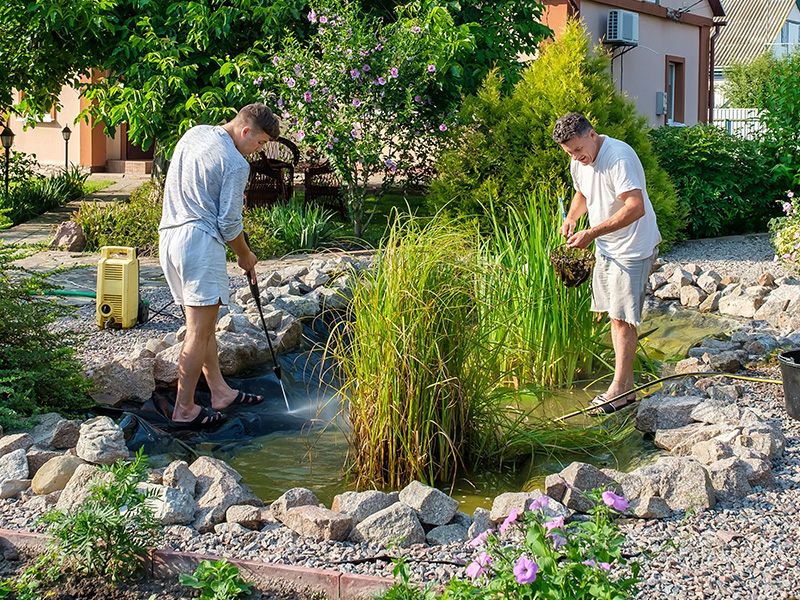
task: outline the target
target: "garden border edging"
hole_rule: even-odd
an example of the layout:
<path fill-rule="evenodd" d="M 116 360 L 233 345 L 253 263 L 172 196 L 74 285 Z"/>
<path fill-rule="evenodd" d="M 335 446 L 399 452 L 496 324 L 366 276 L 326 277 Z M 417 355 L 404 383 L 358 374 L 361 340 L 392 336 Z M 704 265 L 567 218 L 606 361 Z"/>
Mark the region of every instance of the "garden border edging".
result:
<path fill-rule="evenodd" d="M 311 588 L 324 594 L 327 600 L 351 600 L 373 598 L 376 593 L 388 589 L 395 581 L 389 578 L 348 573 L 332 570 L 311 568 L 249 560 L 226 558 L 229 563 L 239 568 L 241 576 L 247 581 L 268 584 L 272 582 L 280 582 L 296 586 Z M 165 579 L 176 576 L 180 573 L 191 573 L 202 560 L 218 560 L 223 557 L 160 549 L 149 552 L 145 573 L 153 579 Z M 7 547 L 39 553 L 43 551 L 50 537 L 42 534 L 29 532 L 0 529 L 0 547 Z"/>

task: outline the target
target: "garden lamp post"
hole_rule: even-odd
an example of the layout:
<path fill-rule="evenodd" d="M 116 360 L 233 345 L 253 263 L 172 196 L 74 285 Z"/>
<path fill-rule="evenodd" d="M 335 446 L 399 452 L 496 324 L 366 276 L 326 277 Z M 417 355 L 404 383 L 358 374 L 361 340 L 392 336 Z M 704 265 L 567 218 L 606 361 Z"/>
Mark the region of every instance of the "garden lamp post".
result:
<path fill-rule="evenodd" d="M 68 157 L 68 143 L 72 132 L 68 126 L 69 125 L 65 125 L 61 132 L 63 138 L 65 142 L 65 173 L 68 172 L 68 166 L 69 162 Z"/>
<path fill-rule="evenodd" d="M 10 151 L 15 135 L 8 126 L 5 126 L 2 133 L 0 135 L 0 140 L 5 151 L 5 190 L 6 196 L 8 196 L 9 184 L 9 157 Z"/>

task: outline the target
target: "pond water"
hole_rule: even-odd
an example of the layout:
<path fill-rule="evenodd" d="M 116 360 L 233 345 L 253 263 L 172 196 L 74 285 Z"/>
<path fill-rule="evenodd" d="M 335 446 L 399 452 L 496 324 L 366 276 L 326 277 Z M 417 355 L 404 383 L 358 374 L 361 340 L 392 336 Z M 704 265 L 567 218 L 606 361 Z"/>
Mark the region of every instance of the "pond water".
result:
<path fill-rule="evenodd" d="M 277 420 L 291 415 L 292 430 L 274 430 L 264 435 L 221 443 L 206 442 L 197 445 L 197 450 L 227 461 L 243 476 L 243 480 L 265 501 L 271 501 L 290 488 L 300 486 L 313 490 L 321 501 L 329 507 L 335 495 L 351 488 L 343 474 L 347 467 L 348 449 L 344 422 L 338 414 L 337 399 L 320 384 L 320 365 L 304 355 L 281 357 L 283 377 L 292 411 L 286 416 L 282 397 L 275 393 L 276 378 L 267 364 L 263 371 L 233 382 L 250 393 L 264 391 L 277 398 L 265 403 L 265 410 L 274 412 Z M 495 470 L 479 470 L 458 480 L 453 488 L 441 488 L 461 502 L 461 510 L 470 513 L 477 507 L 490 508 L 493 497 L 507 491 L 543 489 L 545 477 L 576 460 L 626 472 L 653 461 L 662 452 L 635 430 L 624 441 L 610 449 L 590 455 L 565 452 L 556 456 L 536 455 L 526 461 Z M 685 356 L 688 349 L 704 338 L 729 332 L 737 322 L 691 311 L 649 313 L 639 331 L 647 333 L 642 341 L 650 356 L 658 360 Z M 520 408 L 530 408 L 538 417 L 555 418 L 586 406 L 592 397 L 605 389 L 602 382 L 589 389 L 557 390 L 523 400 Z M 570 420 L 571 425 L 593 424 L 592 418 L 580 416 Z"/>

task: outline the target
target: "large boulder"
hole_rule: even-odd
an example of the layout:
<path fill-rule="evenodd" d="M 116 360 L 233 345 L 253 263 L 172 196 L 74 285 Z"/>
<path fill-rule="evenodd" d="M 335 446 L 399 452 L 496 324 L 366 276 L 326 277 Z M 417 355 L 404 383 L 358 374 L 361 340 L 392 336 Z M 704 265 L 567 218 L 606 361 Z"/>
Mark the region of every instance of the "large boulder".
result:
<path fill-rule="evenodd" d="M 223 375 L 230 376 L 238 375 L 259 363 L 259 344 L 255 337 L 256 333 L 252 335 L 241 333 L 233 333 L 229 331 L 221 331 L 216 333 L 217 346 L 220 369 Z"/>
<path fill-rule="evenodd" d="M 352 518 L 354 524 L 359 523 L 369 516 L 391 505 L 394 501 L 388 494 L 375 490 L 368 490 L 363 492 L 348 491 L 335 496 L 332 503 L 331 508 L 334 511 L 346 514 Z"/>
<path fill-rule="evenodd" d="M 657 482 L 633 473 L 624 473 L 610 469 L 603 469 L 603 473 L 612 478 L 621 487 L 621 495 L 629 502 L 629 508 L 627 512 L 639 518 L 658 519 L 669 517 L 672 511 L 664 499 L 660 497 Z"/>
<path fill-rule="evenodd" d="M 198 507 L 197 502 L 189 495 L 177 488 L 148 483 L 140 483 L 138 487 L 140 491 L 155 495 L 146 501 L 147 505 L 152 509 L 155 517 L 163 525 L 186 525 L 192 523 L 196 511 Z"/>
<path fill-rule="evenodd" d="M 257 505 L 261 504 L 260 499 L 245 485 L 240 483 L 230 476 L 226 475 L 212 482 L 209 488 L 202 494 L 198 494 L 197 501 L 197 510 L 194 515 L 193 527 L 202 534 L 214 530 L 214 526 L 225 521 L 226 513 L 231 506 L 244 504 Z"/>
<path fill-rule="evenodd" d="M 372 515 L 353 527 L 349 537 L 352 542 L 378 543 L 385 546 L 388 542 L 395 542 L 402 547 L 408 547 L 425 541 L 425 532 L 417 516 L 417 511 L 401 502 L 392 505 Z"/>
<path fill-rule="evenodd" d="M 130 458 L 130 452 L 126 445 L 122 429 L 107 416 L 99 416 L 86 421 L 81 425 L 79 438 L 76 448 L 77 455 L 88 463 L 97 464 L 112 464 L 118 460 L 124 460 Z"/>
<path fill-rule="evenodd" d="M 29 474 L 29 470 L 25 448 L 19 448 L 0 457 L 0 482 L 7 480 L 21 480 L 28 479 Z"/>
<path fill-rule="evenodd" d="M 63 249 L 69 252 L 82 252 L 86 246 L 87 240 L 80 224 L 74 221 L 63 221 L 57 228 L 53 238 L 49 246 L 54 249 Z"/>
<path fill-rule="evenodd" d="M 459 502 L 438 489 L 425 485 L 418 481 L 413 481 L 400 491 L 399 500 L 415 510 L 421 523 L 437 526 L 447 524 L 458 511 Z"/>
<path fill-rule="evenodd" d="M 26 433 L 21 433 L 19 434 L 10 434 L 0 437 L 0 457 L 11 453 L 20 449 L 27 450 L 34 444 L 34 440 L 32 436 Z"/>
<path fill-rule="evenodd" d="M 299 487 L 288 490 L 277 499 L 270 505 L 270 510 L 273 517 L 279 521 L 284 522 L 288 510 L 295 507 L 308 505 L 319 506 L 319 500 L 311 490 Z"/>
<path fill-rule="evenodd" d="M 721 500 L 726 500 L 742 498 L 751 493 L 752 488 L 748 480 L 749 466 L 738 457 L 729 457 L 716 461 L 708 466 L 707 470 L 717 498 Z"/>
<path fill-rule="evenodd" d="M 225 521 L 229 523 L 235 523 L 249 530 L 258 530 L 263 519 L 263 508 L 249 505 L 233 505 L 226 510 Z"/>
<path fill-rule="evenodd" d="M 53 458 L 64 455 L 62 454 L 64 453 L 53 450 L 45 450 L 33 447 L 27 451 L 27 458 L 29 469 L 29 476 L 34 477 L 40 468 L 50 460 Z"/>
<path fill-rule="evenodd" d="M 468 534 L 468 528 L 458 524 L 449 524 L 435 527 L 426 534 L 426 540 L 429 545 L 447 545 L 466 541 Z"/>
<path fill-rule="evenodd" d="M 560 503 L 568 508 L 579 512 L 588 513 L 594 506 L 592 500 L 586 497 L 586 493 L 598 488 L 619 490 L 619 487 L 613 479 L 594 466 L 589 464 L 575 461 L 558 473 L 566 488 Z M 550 495 L 550 489 L 547 494 Z"/>
<path fill-rule="evenodd" d="M 86 464 L 84 460 L 76 456 L 70 455 L 62 455 L 53 458 L 42 466 L 33 477 L 32 486 L 33 491 L 38 495 L 45 495 L 65 488 L 79 466 Z"/>
<path fill-rule="evenodd" d="M 88 484 L 93 477 L 98 476 L 102 478 L 109 479 L 112 477 L 112 473 L 101 473 L 95 465 L 87 464 L 83 464 L 78 466 L 66 486 L 61 493 L 56 504 L 56 509 L 63 512 L 67 512 L 75 510 L 90 494 L 87 488 Z"/>
<path fill-rule="evenodd" d="M 29 489 L 31 486 L 31 479 L 6 479 L 0 483 L 0 499 L 5 499 L 15 497 L 22 492 Z"/>
<path fill-rule="evenodd" d="M 180 460 L 171 462 L 166 468 L 162 476 L 162 484 L 180 490 L 185 494 L 191 497 L 195 496 L 197 481 L 197 476 L 189 469 L 188 464 L 184 461 Z M 198 472 L 200 472 L 200 468 L 197 468 Z"/>
<path fill-rule="evenodd" d="M 345 514 L 333 511 L 323 507 L 311 505 L 304 505 L 288 509 L 284 515 L 284 524 L 292 530 L 302 536 L 322 540 L 345 541 L 353 525 L 353 519 Z"/>
<path fill-rule="evenodd" d="M 702 510 L 715 507 L 715 492 L 708 473 L 704 467 L 694 460 L 676 457 L 662 457 L 654 464 L 638 468 L 631 473 L 651 480 L 657 487 L 659 496 L 663 498 L 672 510 Z"/>
<path fill-rule="evenodd" d="M 653 394 L 642 399 L 636 416 L 635 427 L 640 431 L 647 433 L 652 433 L 662 429 L 674 429 L 682 427 L 692 422 L 691 411 L 704 399 L 698 396 L 668 396 L 661 394 Z"/>
<path fill-rule="evenodd" d="M 156 386 L 156 382 L 154 374 L 154 361 L 150 359 L 132 361 L 127 359 L 123 359 L 92 364 L 86 371 L 87 377 L 93 381 L 95 387 L 104 397 L 104 404 L 115 405 L 125 400 L 144 402 L 151 398 Z"/>
<path fill-rule="evenodd" d="M 748 294 L 745 287 L 739 284 L 735 284 L 731 289 L 726 288 L 719 300 L 719 312 L 724 315 L 752 319 L 757 311 L 764 302 L 763 297 L 756 295 Z"/>
<path fill-rule="evenodd" d="M 182 348 L 182 342 L 170 346 L 164 350 L 157 353 L 154 362 L 154 379 L 159 386 L 170 387 L 177 384 L 179 372 L 178 367 L 179 359 Z"/>
<path fill-rule="evenodd" d="M 32 429 L 31 434 L 37 446 L 43 448 L 52 448 L 58 450 L 65 450 L 75 447 L 79 438 L 80 432 L 80 422 L 66 419 L 57 413 L 48 413 L 39 416 L 37 425 Z"/>

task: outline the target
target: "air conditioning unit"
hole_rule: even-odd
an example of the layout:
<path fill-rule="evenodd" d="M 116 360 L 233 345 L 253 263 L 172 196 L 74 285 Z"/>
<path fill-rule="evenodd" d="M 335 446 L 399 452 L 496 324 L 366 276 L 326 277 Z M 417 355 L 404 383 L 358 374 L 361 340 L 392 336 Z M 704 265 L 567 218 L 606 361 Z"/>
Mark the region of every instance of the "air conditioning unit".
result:
<path fill-rule="evenodd" d="M 605 43 L 611 45 L 638 46 L 638 25 L 639 17 L 638 13 L 630 11 L 615 9 L 609 10 L 607 21 L 607 31 Z"/>

